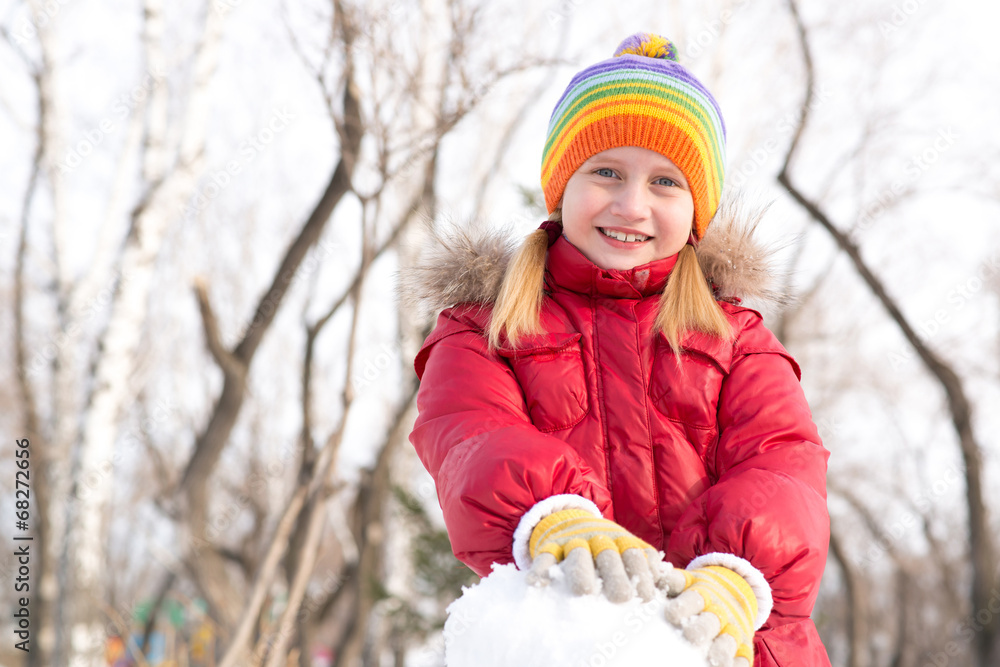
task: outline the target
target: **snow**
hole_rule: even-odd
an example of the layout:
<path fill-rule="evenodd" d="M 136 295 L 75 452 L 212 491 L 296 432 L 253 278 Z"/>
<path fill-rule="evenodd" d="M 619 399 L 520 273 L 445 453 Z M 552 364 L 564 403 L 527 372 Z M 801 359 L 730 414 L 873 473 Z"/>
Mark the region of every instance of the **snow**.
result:
<path fill-rule="evenodd" d="M 644 604 L 638 597 L 624 604 L 613 604 L 600 595 L 573 596 L 558 575 L 558 568 L 553 568 L 553 584 L 544 588 L 529 586 L 525 580 L 526 573 L 510 565 L 493 565 L 493 571 L 477 585 L 463 589 L 463 595 L 449 606 L 444 632 L 446 666 L 455 667 L 599 667 L 656 665 L 660 667 L 707 667 L 704 654 L 689 644 L 678 631 L 664 619 L 663 608 L 666 598 L 661 592 L 653 601 Z"/>

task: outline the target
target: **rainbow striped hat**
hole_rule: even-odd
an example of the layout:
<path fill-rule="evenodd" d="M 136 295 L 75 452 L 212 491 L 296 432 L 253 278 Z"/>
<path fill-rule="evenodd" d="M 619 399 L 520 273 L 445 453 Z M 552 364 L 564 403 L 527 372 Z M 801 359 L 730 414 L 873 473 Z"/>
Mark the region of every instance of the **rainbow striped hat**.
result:
<path fill-rule="evenodd" d="M 664 37 L 647 33 L 636 33 L 623 41 L 610 59 L 597 63 L 574 76 L 552 113 L 543 154 L 541 181 L 549 213 L 558 208 L 566 184 L 572 174 L 591 156 L 607 149 L 624 146 L 636 146 L 656 151 L 674 162 L 686 177 L 691 189 L 695 207 L 694 234 L 700 240 L 719 205 L 724 177 L 725 127 L 719 107 L 710 92 L 677 61 L 675 45 Z"/>

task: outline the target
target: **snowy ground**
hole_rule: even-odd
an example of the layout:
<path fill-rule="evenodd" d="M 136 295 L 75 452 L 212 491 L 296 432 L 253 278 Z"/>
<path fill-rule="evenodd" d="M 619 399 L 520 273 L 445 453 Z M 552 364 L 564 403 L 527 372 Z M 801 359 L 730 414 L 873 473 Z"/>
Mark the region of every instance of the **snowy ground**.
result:
<path fill-rule="evenodd" d="M 705 657 L 687 642 L 663 617 L 664 596 L 645 604 L 638 598 L 624 604 L 612 604 L 600 595 L 574 597 L 559 580 L 546 588 L 529 587 L 525 581 L 525 574 L 512 565 L 494 566 L 494 571 L 477 585 L 469 588 L 448 609 L 449 616 L 444 630 L 447 667 L 643 667 L 648 664 L 663 667 L 706 667 Z"/>

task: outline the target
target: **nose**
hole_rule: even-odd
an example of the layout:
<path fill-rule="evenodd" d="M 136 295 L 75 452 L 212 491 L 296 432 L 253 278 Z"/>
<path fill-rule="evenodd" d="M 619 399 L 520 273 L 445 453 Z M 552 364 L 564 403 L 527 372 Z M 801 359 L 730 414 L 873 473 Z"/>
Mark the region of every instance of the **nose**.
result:
<path fill-rule="evenodd" d="M 649 214 L 649 208 L 648 193 L 642 183 L 633 180 L 622 183 L 616 192 L 609 212 L 623 220 L 632 222 L 646 219 Z"/>

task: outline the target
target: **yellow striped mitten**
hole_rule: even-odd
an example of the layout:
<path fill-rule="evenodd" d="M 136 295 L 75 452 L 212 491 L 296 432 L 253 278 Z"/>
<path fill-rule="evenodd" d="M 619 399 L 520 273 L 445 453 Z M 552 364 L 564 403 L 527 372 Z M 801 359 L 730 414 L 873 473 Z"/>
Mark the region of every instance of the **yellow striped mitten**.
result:
<path fill-rule="evenodd" d="M 630 598 L 637 592 L 644 600 L 652 599 L 656 575 L 661 561 L 658 553 L 647 543 L 612 521 L 601 518 L 585 510 L 575 508 L 557 511 L 543 518 L 533 529 L 528 545 L 532 563 L 529 581 L 537 585 L 548 583 L 550 567 L 559 562 L 574 594 L 586 594 L 595 591 L 597 577 L 602 581 L 601 591 L 613 602 L 622 602 Z"/>
<path fill-rule="evenodd" d="M 685 580 L 684 591 L 666 604 L 666 615 L 668 620 L 682 628 L 686 637 L 696 645 L 713 645 L 709 657 L 715 652 L 726 653 L 737 658 L 744 658 L 749 665 L 753 665 L 753 649 L 754 623 L 758 610 L 757 597 L 745 578 L 729 568 L 715 565 L 689 570 L 676 569 L 672 572 L 682 574 Z"/>

